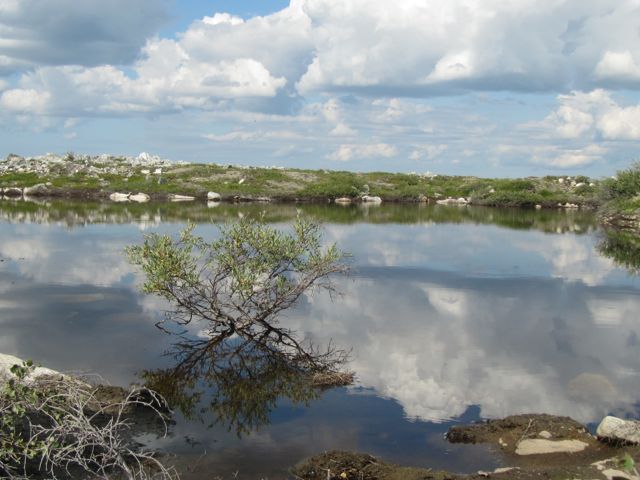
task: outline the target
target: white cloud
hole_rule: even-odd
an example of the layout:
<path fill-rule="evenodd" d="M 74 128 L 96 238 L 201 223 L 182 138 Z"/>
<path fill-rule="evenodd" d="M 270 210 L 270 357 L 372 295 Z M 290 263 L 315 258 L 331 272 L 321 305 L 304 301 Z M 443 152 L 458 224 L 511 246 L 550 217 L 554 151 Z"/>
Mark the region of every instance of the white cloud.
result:
<path fill-rule="evenodd" d="M 332 136 L 345 137 L 349 137 L 356 136 L 358 132 L 354 129 L 343 123 L 339 123 L 328 133 Z"/>
<path fill-rule="evenodd" d="M 3 92 L 0 98 L 0 105 L 5 109 L 17 112 L 32 113 L 36 114 L 44 112 L 49 104 L 51 99 L 51 95 L 45 91 L 44 92 L 33 89 L 12 89 Z"/>
<path fill-rule="evenodd" d="M 208 134 L 203 136 L 210 140 L 218 142 L 250 141 L 265 139 L 292 140 L 304 138 L 301 135 L 295 132 L 286 130 L 265 132 L 261 131 L 235 131 L 224 134 Z"/>
<path fill-rule="evenodd" d="M 541 122 L 532 122 L 523 126 L 525 130 L 529 128 L 542 130 L 557 138 L 568 139 L 578 139 L 582 138 L 592 140 L 599 134 L 606 140 L 640 140 L 640 105 L 621 106 L 612 97 L 610 92 L 602 89 L 597 89 L 590 92 L 575 91 L 568 95 L 560 95 L 556 98 L 560 106 Z"/>
<path fill-rule="evenodd" d="M 376 144 L 368 144 L 364 145 L 350 144 L 344 144 L 339 146 L 339 148 L 328 156 L 329 160 L 344 161 L 348 161 L 358 159 L 383 158 L 390 158 L 395 157 L 398 153 L 397 149 L 395 146 L 385 143 L 378 143 Z"/>
<path fill-rule="evenodd" d="M 590 144 L 583 148 L 569 149 L 561 149 L 555 146 L 549 147 L 533 147 L 532 162 L 542 164 L 556 168 L 567 169 L 587 166 L 602 159 L 603 155 L 608 151 L 606 148 L 596 144 Z"/>
<path fill-rule="evenodd" d="M 640 140 L 640 105 L 623 108 L 615 106 L 602 115 L 598 121 L 598 128 L 604 138 L 612 140 Z"/>
<path fill-rule="evenodd" d="M 597 77 L 604 79 L 640 80 L 640 68 L 629 50 L 619 52 L 606 51 L 604 55 L 596 67 L 595 72 Z"/>
<path fill-rule="evenodd" d="M 448 149 L 448 145 L 444 144 L 435 144 L 431 145 L 424 145 L 420 146 L 412 151 L 409 157 L 410 160 L 420 160 L 424 158 L 428 160 L 432 160 L 439 156 Z"/>

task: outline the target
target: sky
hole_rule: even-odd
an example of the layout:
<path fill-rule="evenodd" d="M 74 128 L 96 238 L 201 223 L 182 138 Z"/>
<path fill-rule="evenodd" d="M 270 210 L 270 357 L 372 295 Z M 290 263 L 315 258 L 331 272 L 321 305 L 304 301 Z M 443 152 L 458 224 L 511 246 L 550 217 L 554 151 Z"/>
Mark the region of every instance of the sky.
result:
<path fill-rule="evenodd" d="M 488 176 L 573 175 L 608 176 L 636 161 L 640 132 L 640 0 L 334 0 L 82 0 L 0 0 L 0 156 L 66 153 L 136 155 L 143 151 L 173 160 L 360 171 L 374 170 Z"/>

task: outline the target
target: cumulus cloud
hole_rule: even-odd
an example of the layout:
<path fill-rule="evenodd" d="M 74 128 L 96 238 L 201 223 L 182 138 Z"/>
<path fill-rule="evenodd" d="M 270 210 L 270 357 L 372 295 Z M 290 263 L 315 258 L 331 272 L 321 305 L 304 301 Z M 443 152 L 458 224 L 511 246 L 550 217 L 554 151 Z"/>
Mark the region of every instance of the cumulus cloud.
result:
<path fill-rule="evenodd" d="M 168 0 L 111 0 L 107 2 L 96 0 L 84 0 L 80 2 L 73 0 L 4 0 L 0 8 L 0 74 L 7 74 L 29 67 L 41 65 L 75 65 L 94 66 L 104 64 L 127 64 L 135 59 L 146 42 L 168 18 Z"/>
<path fill-rule="evenodd" d="M 606 148 L 596 144 L 590 144 L 583 148 L 567 149 L 561 149 L 555 146 L 549 147 L 533 147 L 532 162 L 542 164 L 552 167 L 564 169 L 587 166 L 602 159 L 603 155 L 608 151 Z"/>
<path fill-rule="evenodd" d="M 589 92 L 574 91 L 567 95 L 561 95 L 557 96 L 558 108 L 539 123 L 534 122 L 523 126 L 526 128 L 540 129 L 553 137 L 564 139 L 594 139 L 599 136 L 607 140 L 640 140 L 640 105 L 621 105 L 614 99 L 609 91 L 601 89 L 597 89 Z"/>
<path fill-rule="evenodd" d="M 365 144 L 361 145 L 355 144 L 343 144 L 339 146 L 339 148 L 327 157 L 331 160 L 342 161 L 344 162 L 359 159 L 384 158 L 390 158 L 395 157 L 398 153 L 397 149 L 395 146 L 385 143 L 377 143 L 375 144 Z"/>
<path fill-rule="evenodd" d="M 431 145 L 422 145 L 412 151 L 409 157 L 410 160 L 420 160 L 424 158 L 428 160 L 433 160 L 447 150 L 448 146 L 445 144 L 435 144 Z"/>
<path fill-rule="evenodd" d="M 297 84 L 301 92 L 323 90 L 328 88 L 367 91 L 403 92 L 415 95 L 473 89 L 499 90 L 504 89 L 537 91 L 542 90 L 564 89 L 571 85 L 618 80 L 620 73 L 628 78 L 628 58 L 618 59 L 605 55 L 625 45 L 626 51 L 636 51 L 640 41 L 634 33 L 640 14 L 631 0 L 616 2 L 609 1 L 587 2 L 572 0 L 561 2 L 528 0 L 512 3 L 495 0 L 480 2 L 455 1 L 426 3 L 416 0 L 407 0 L 398 3 L 366 0 L 308 0 L 303 3 L 303 10 L 317 27 L 313 31 L 315 50 L 314 59 Z"/>

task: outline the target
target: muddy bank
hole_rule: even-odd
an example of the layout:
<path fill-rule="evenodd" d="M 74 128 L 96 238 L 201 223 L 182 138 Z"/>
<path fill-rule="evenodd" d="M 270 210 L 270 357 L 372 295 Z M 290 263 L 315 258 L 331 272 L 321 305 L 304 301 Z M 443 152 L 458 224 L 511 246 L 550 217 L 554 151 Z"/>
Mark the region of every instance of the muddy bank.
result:
<path fill-rule="evenodd" d="M 480 471 L 466 475 L 450 472 L 396 465 L 363 453 L 332 451 L 315 456 L 294 467 L 291 472 L 297 477 L 307 480 L 377 480 L 422 479 L 445 480 L 493 478 L 504 479 L 633 479 L 638 478 L 634 463 L 640 460 L 640 447 L 622 442 L 609 442 L 591 435 L 585 427 L 571 418 L 539 414 L 513 416 L 470 425 L 453 426 L 446 435 L 450 443 L 485 443 L 503 454 L 504 465 L 491 472 Z"/>

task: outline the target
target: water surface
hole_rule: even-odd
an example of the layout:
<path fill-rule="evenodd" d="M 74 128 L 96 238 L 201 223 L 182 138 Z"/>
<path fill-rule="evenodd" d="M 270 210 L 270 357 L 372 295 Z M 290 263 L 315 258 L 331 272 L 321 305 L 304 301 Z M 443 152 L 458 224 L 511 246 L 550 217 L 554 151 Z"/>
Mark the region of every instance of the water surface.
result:
<path fill-rule="evenodd" d="M 356 386 L 326 391 L 306 406 L 286 398 L 266 407 L 266 423 L 239 436 L 236 424 L 205 412 L 201 419 L 186 420 L 180 413 L 169 438 L 153 443 L 174 454 L 186 478 L 239 473 L 239 478 L 285 478 L 288 467 L 309 455 L 336 448 L 368 452 L 393 462 L 468 472 L 500 465 L 501 457 L 482 448 L 448 445 L 441 437 L 452 423 L 533 411 L 567 415 L 585 423 L 597 422 L 604 414 L 637 415 L 640 397 L 639 284 L 636 276 L 597 249 L 603 238 L 592 213 L 579 211 L 547 211 L 394 205 L 375 207 L 224 205 L 208 208 L 202 204 L 125 205 L 86 203 L 0 201 L 0 350 L 62 370 L 96 372 L 115 385 L 140 381 L 140 371 L 171 366 L 171 359 L 162 355 L 172 340 L 154 327 L 165 305 L 157 299 L 139 294 L 140 276 L 123 256 L 124 246 L 140 242 L 146 231 L 177 233 L 189 221 L 197 223 L 196 232 L 211 239 L 218 234 L 218 223 L 263 212 L 267 220 L 284 228 L 299 214 L 310 215 L 324 223 L 326 241 L 352 253 L 353 275 L 337 280 L 342 297 L 308 296 L 281 321 L 320 343 L 332 342 L 352 351 L 349 367 L 357 374 Z"/>

